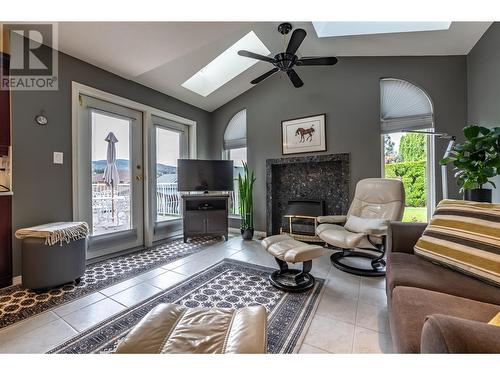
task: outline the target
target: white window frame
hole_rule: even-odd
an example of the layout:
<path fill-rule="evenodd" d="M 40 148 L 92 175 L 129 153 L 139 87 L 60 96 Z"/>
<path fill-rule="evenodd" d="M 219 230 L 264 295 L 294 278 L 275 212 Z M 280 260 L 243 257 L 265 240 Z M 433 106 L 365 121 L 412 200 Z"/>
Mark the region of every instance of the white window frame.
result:
<path fill-rule="evenodd" d="M 145 185 L 143 190 L 144 194 L 144 246 L 148 247 L 153 245 L 154 237 L 154 222 L 151 223 L 149 212 L 150 212 L 151 200 L 148 183 L 150 170 L 149 159 L 150 148 L 148 135 L 151 129 L 154 128 L 153 120 L 153 116 L 162 118 L 188 126 L 189 158 L 197 158 L 197 122 L 135 101 L 88 86 L 72 80 L 72 91 L 71 95 L 72 105 L 72 156 L 73 212 L 73 218 L 78 217 L 79 208 L 78 198 L 79 194 L 78 177 L 80 172 L 77 161 L 78 149 L 80 142 L 78 138 L 79 120 L 79 99 L 80 95 L 84 95 L 92 97 L 142 112 L 143 116 L 143 168 Z"/>

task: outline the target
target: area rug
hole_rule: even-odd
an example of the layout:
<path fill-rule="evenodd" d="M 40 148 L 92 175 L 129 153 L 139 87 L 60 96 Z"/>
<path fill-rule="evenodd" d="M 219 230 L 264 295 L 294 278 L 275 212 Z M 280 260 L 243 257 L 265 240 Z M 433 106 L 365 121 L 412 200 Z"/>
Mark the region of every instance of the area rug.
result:
<path fill-rule="evenodd" d="M 88 265 L 81 281 L 78 285 L 71 283 L 40 293 L 24 288 L 20 285 L 0 289 L 0 328 L 2 328 L 48 310 L 108 287 L 156 268 L 201 251 L 209 246 L 221 241 L 218 237 L 198 237 L 190 240 L 186 243 L 177 238 L 156 246 L 129 254 L 109 259 Z"/>
<path fill-rule="evenodd" d="M 268 276 L 274 269 L 230 259 L 224 260 L 168 289 L 157 294 L 109 318 L 53 349 L 48 353 L 112 353 L 120 341 L 152 308 L 161 303 L 177 303 L 188 307 L 221 308 L 236 308 L 255 305 L 263 305 L 268 312 L 267 353 L 291 353 L 297 351 L 315 310 L 325 281 L 319 278 L 312 290 L 301 293 L 288 293 L 272 287 L 268 280 Z"/>

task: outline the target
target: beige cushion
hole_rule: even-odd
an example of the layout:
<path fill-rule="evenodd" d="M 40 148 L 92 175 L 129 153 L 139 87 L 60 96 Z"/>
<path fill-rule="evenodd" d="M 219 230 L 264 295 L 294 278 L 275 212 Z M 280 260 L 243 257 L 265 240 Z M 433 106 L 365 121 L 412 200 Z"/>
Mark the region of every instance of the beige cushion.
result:
<path fill-rule="evenodd" d="M 359 217 L 368 218 L 384 219 L 392 221 L 400 221 L 403 217 L 405 197 L 404 187 L 401 181 L 397 179 L 373 178 L 367 178 L 359 181 L 356 186 L 355 195 L 347 214 L 349 216 L 354 215 Z"/>
<path fill-rule="evenodd" d="M 415 246 L 415 254 L 424 257 L 429 260 L 500 286 L 500 204 L 483 203 L 458 200 L 444 200 L 439 203 L 429 224 Z"/>
<path fill-rule="evenodd" d="M 173 304 L 160 304 L 150 311 L 130 332 L 117 348 L 116 353 L 126 353 L 130 354 L 151 353 L 172 354 L 176 353 L 211 354 L 221 354 L 225 353 L 242 354 L 248 353 L 265 354 L 267 345 L 266 327 L 267 323 L 266 309 L 262 306 L 252 306 L 235 310 L 227 309 L 216 309 L 190 308 Z"/>
<path fill-rule="evenodd" d="M 389 221 L 385 219 L 364 218 L 353 215 L 348 217 L 347 221 L 344 226 L 345 229 L 351 232 L 360 233 L 364 233 L 372 235 L 383 235 L 387 234 L 387 232 Z"/>
<path fill-rule="evenodd" d="M 316 234 L 323 240 L 329 244 L 337 247 L 344 248 L 353 248 L 359 246 L 363 239 L 366 237 L 364 233 L 354 233 L 346 230 L 343 226 L 332 224 L 322 224 L 317 227 Z"/>
<path fill-rule="evenodd" d="M 261 243 L 270 254 L 279 259 L 288 262 L 295 263 L 307 261 L 321 256 L 325 253 L 323 247 L 316 245 L 311 245 L 298 241 L 287 235 L 276 235 L 265 238 Z"/>
<path fill-rule="evenodd" d="M 347 218 L 347 216 L 345 215 L 330 215 L 328 216 L 318 216 L 316 219 L 318 223 L 325 223 L 338 224 L 342 224 L 346 222 Z"/>

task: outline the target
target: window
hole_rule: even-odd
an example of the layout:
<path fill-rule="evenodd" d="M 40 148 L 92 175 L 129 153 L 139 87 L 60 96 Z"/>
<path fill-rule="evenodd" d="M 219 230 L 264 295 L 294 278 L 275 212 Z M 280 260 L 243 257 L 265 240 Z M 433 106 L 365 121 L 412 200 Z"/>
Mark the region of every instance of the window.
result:
<path fill-rule="evenodd" d="M 183 159 L 188 157 L 188 131 L 187 126 L 176 122 L 153 116 L 153 122 L 155 126 L 153 143 L 155 148 L 155 154 L 153 159 L 155 179 L 153 196 L 156 203 L 156 216 L 155 220 L 157 224 L 180 219 L 181 215 L 181 201 L 179 193 L 177 189 L 177 165 L 178 159 Z"/>
<path fill-rule="evenodd" d="M 330 37 L 356 35 L 367 35 L 376 34 L 395 33 L 442 30 L 448 30 L 452 22 L 313 22 L 313 26 L 319 38 Z"/>
<path fill-rule="evenodd" d="M 175 219 L 180 217 L 180 198 L 177 189 L 177 161 L 180 157 L 181 133 L 162 127 L 156 127 L 156 190 L 157 222 Z"/>
<path fill-rule="evenodd" d="M 230 120 L 224 134 L 224 155 L 225 159 L 234 161 L 234 170 L 233 174 L 234 178 L 234 189 L 230 197 L 230 214 L 239 215 L 239 206 L 238 175 L 243 173 L 243 162 L 247 163 L 246 132 L 246 109 L 243 109 L 234 115 Z"/>
<path fill-rule="evenodd" d="M 267 56 L 271 53 L 253 31 L 251 31 L 235 43 L 181 85 L 184 87 L 204 97 L 206 97 L 217 89 L 231 80 L 258 62 L 258 60 L 246 58 L 238 55 L 237 52 L 240 50 L 248 50 L 261 55 Z"/>
<path fill-rule="evenodd" d="M 434 167 L 433 137 L 422 133 L 432 131 L 434 127 L 432 102 L 427 94 L 420 88 L 406 81 L 391 78 L 381 80 L 381 122 L 382 144 L 382 168 L 384 177 L 401 179 L 405 187 L 406 199 L 403 221 L 412 222 L 426 222 L 434 206 L 433 165 Z"/>
<path fill-rule="evenodd" d="M 234 189 L 231 195 L 230 204 L 230 208 L 229 212 L 234 215 L 239 215 L 239 201 L 238 178 L 239 174 L 243 175 L 243 162 L 247 163 L 247 147 L 231 149 L 228 152 L 228 160 L 233 160 L 234 164 L 233 172 L 234 182 Z"/>

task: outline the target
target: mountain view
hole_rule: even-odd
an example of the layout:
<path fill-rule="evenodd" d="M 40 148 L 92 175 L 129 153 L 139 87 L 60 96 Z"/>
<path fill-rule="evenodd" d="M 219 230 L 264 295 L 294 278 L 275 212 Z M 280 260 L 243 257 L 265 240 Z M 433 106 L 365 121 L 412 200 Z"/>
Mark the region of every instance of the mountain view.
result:
<path fill-rule="evenodd" d="M 130 181 L 130 167 L 129 160 L 125 159 L 117 159 L 116 163 L 117 167 L 120 177 L 120 182 Z M 106 160 L 98 160 L 96 161 L 92 161 L 92 170 L 93 182 L 97 182 L 102 180 L 102 176 L 107 164 Z M 157 166 L 158 175 L 169 174 L 177 174 L 177 167 L 158 163 Z"/>

